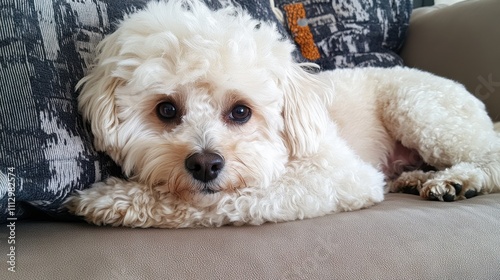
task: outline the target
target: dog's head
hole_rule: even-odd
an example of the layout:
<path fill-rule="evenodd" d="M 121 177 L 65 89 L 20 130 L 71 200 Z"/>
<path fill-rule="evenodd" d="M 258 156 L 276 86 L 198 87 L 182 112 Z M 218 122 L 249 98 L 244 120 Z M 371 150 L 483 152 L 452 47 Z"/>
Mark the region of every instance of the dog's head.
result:
<path fill-rule="evenodd" d="M 108 153 L 132 179 L 174 194 L 185 200 L 220 192 L 230 192 L 246 187 L 264 188 L 285 172 L 287 161 L 314 154 L 318 147 L 326 118 L 325 111 L 314 92 L 315 82 L 313 77 L 292 60 L 293 44 L 281 38 L 273 24 L 256 21 L 243 11 L 233 6 L 213 11 L 195 1 L 171 1 L 165 2 L 153 2 L 144 10 L 130 16 L 121 22 L 116 32 L 105 38 L 100 45 L 95 67 L 80 83 L 79 107 L 85 119 L 90 122 L 97 149 Z"/>

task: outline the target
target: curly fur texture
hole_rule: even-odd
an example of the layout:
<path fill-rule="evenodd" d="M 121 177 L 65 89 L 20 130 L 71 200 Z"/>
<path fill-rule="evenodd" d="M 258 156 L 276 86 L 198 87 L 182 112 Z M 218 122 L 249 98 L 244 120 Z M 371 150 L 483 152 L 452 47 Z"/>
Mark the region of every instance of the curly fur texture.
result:
<path fill-rule="evenodd" d="M 256 21 L 239 8 L 230 6 L 214 12 L 196 1 L 171 0 L 167 2 L 151 2 L 146 9 L 131 15 L 122 22 L 116 32 L 105 38 L 99 47 L 95 67 L 80 83 L 79 107 L 84 117 L 91 125 L 96 148 L 107 153 L 120 165 L 129 180 L 110 178 L 72 196 L 65 205 L 71 212 L 99 225 L 169 228 L 250 224 L 254 225 L 315 217 L 339 211 L 351 211 L 371 206 L 383 200 L 385 186 L 392 191 L 413 190 L 425 198 L 449 201 L 500 190 L 500 139 L 482 104 L 457 83 L 417 70 L 403 68 L 383 69 L 371 68 L 338 70 L 313 74 L 292 60 L 293 44 L 281 38 L 273 24 Z M 217 156 L 225 165 L 213 170 L 214 178 L 196 177 L 186 161 L 191 155 L 207 153 Z M 167 119 L 160 116 L 158 107 L 166 102 L 175 108 L 175 116 Z M 244 121 L 233 118 L 243 106 L 251 112 Z M 425 164 L 433 166 L 435 171 L 425 172 L 416 170 Z"/>

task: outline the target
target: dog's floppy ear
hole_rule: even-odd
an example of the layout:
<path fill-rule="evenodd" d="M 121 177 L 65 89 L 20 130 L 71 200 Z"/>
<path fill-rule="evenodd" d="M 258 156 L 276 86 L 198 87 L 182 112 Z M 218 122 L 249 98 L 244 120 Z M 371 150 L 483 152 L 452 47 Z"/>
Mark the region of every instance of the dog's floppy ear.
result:
<path fill-rule="evenodd" d="M 326 89 L 322 82 L 317 79 L 315 75 L 305 70 L 297 63 L 292 63 L 285 75 L 287 76 L 280 82 L 284 95 L 283 115 L 285 128 L 284 129 L 284 136 L 286 144 L 292 157 L 302 157 L 312 155 L 318 152 L 318 149 L 327 128 L 328 114 L 321 93 Z"/>
<path fill-rule="evenodd" d="M 116 35 L 112 34 L 104 39 L 97 47 L 98 53 L 94 67 L 89 74 L 79 81 L 76 87 L 79 91 L 78 104 L 78 108 L 84 120 L 90 123 L 92 132 L 94 136 L 94 145 L 97 150 L 108 152 L 114 158 L 112 151 L 113 147 L 117 148 L 117 129 L 119 122 L 117 117 L 114 93 L 115 89 L 125 81 L 123 79 L 114 75 L 116 64 L 113 58 L 117 56 L 120 48 L 115 42 Z"/>

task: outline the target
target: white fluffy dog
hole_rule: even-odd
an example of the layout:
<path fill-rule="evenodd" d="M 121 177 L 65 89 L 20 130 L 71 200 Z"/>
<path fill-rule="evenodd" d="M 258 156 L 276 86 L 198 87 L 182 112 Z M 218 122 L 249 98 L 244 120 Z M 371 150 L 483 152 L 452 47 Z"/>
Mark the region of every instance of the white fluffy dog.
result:
<path fill-rule="evenodd" d="M 66 204 L 70 211 L 92 223 L 136 227 L 174 227 L 219 226 L 226 224 L 258 224 L 315 217 L 338 211 L 350 211 L 368 207 L 383 200 L 385 191 L 416 191 L 425 199 L 451 201 L 500 190 L 500 139 L 483 105 L 459 84 L 421 71 L 403 68 L 384 69 L 372 68 L 338 70 L 313 74 L 292 59 L 293 44 L 281 37 L 272 24 L 256 21 L 241 9 L 229 6 L 215 12 L 195 1 L 172 1 L 152 2 L 144 10 L 131 15 L 120 24 L 118 30 L 101 42 L 95 67 L 80 83 L 79 105 L 84 118 L 90 122 L 97 149 L 108 153 L 122 168 L 128 180 L 112 178 L 77 193 Z M 426 172 L 419 170 L 428 165 L 434 170 Z"/>

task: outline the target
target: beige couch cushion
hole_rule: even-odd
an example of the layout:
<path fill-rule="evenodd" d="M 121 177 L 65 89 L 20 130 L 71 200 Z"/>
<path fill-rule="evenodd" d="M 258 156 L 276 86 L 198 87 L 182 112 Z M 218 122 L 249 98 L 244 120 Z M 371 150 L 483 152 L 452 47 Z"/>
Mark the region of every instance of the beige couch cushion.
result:
<path fill-rule="evenodd" d="M 171 230 L 165 229 L 139 229 L 100 227 L 85 224 L 57 223 L 33 223 L 19 224 L 16 230 L 17 270 L 16 274 L 7 274 L 5 267 L 0 272 L 0 279 L 439 279 L 497 279 L 500 273 L 500 194 L 480 196 L 467 200 L 450 203 L 426 201 L 416 196 L 404 194 L 389 194 L 384 202 L 372 208 L 354 212 L 334 214 L 319 218 L 300 221 L 259 226 Z M 2 235 L 1 252 L 6 253 L 6 238 Z"/>

